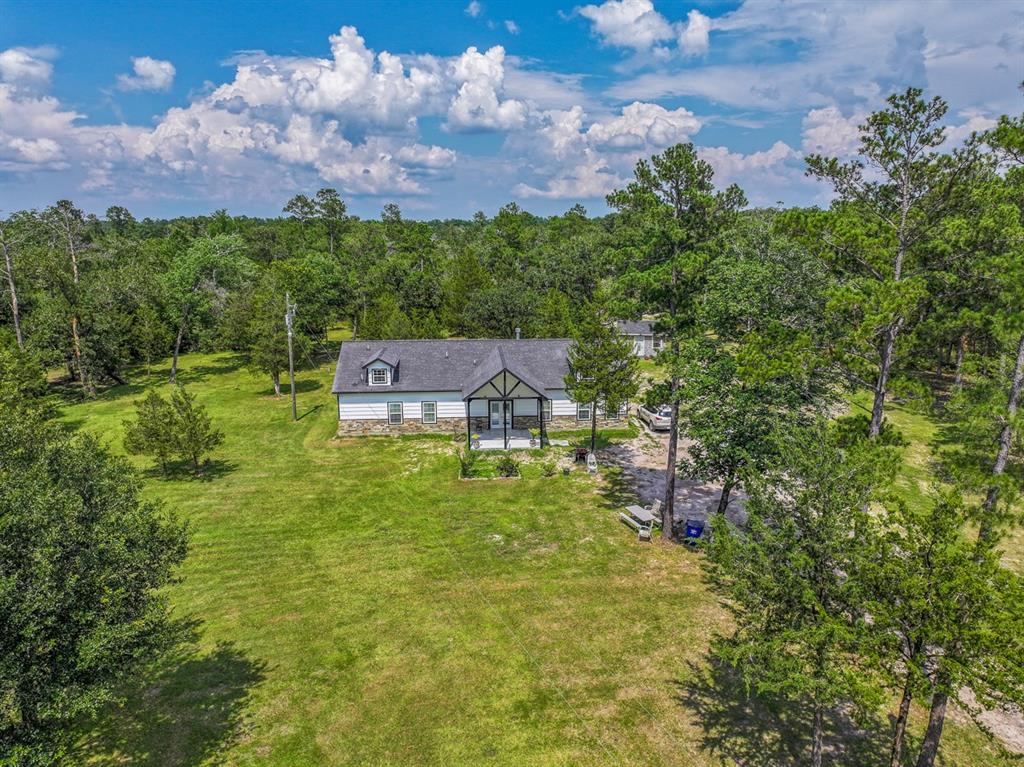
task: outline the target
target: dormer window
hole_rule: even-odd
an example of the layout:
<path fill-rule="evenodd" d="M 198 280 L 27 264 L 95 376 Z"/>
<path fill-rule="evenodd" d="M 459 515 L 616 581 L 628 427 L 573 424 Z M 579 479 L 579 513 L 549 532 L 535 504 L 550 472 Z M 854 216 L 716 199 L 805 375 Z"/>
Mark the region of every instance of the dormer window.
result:
<path fill-rule="evenodd" d="M 370 376 L 369 381 L 370 385 L 389 385 L 391 376 L 390 369 L 381 367 L 382 368 L 371 368 L 369 372 Z"/>

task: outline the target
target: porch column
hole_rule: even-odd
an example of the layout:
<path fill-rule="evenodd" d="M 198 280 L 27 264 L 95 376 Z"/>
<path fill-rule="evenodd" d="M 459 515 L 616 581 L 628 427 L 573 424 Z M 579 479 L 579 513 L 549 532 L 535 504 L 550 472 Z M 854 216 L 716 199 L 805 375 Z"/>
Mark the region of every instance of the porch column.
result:
<path fill-rule="evenodd" d="M 467 449 L 471 449 L 471 406 L 472 398 L 468 398 L 466 401 L 466 417 L 467 439 Z"/>
<path fill-rule="evenodd" d="M 540 446 L 543 448 L 546 442 L 546 433 L 543 416 L 543 405 L 544 397 L 537 397 L 538 420 L 539 422 Z"/>
<path fill-rule="evenodd" d="M 513 404 L 514 400 L 505 400 L 503 403 L 503 409 L 505 404 L 507 404 L 509 408 L 508 416 L 506 419 L 504 409 L 502 413 L 502 418 L 504 441 L 504 449 L 507 450 L 509 446 L 508 439 L 508 421 L 514 417 L 514 409 Z"/>

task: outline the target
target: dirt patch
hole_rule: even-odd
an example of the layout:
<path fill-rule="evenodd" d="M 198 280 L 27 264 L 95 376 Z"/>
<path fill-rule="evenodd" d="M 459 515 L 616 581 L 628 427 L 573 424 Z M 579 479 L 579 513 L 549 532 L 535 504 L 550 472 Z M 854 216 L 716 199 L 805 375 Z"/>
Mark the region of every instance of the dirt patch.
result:
<path fill-rule="evenodd" d="M 996 708 L 982 711 L 977 715 L 977 719 L 991 734 L 997 738 L 1008 751 L 1017 754 L 1024 754 L 1024 715 L 1020 710 L 1013 708 Z M 960 697 L 965 705 L 975 710 L 978 706 L 977 701 L 972 691 L 966 687 L 960 690 Z M 951 707 L 951 713 L 955 720 L 965 723 L 970 721 L 970 715 L 958 707 Z"/>
<path fill-rule="evenodd" d="M 664 497 L 668 434 L 664 432 L 652 432 L 642 425 L 639 435 L 632 439 L 598 451 L 599 464 L 618 466 L 642 504 L 648 506 L 655 500 Z M 694 519 L 705 520 L 716 511 L 720 499 L 722 487 L 719 483 L 709 483 L 676 477 L 674 515 L 676 520 Z M 745 507 L 746 495 L 739 489 L 733 489 L 726 516 L 738 524 L 744 524 L 746 520 Z M 690 444 L 684 437 L 680 437 L 678 445 L 678 458 L 685 458 Z"/>

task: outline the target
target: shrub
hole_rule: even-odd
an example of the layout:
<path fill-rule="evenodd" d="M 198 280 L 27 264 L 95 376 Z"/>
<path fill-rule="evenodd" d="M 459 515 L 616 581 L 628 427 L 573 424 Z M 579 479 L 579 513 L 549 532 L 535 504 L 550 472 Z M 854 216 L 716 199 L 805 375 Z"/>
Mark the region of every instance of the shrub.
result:
<path fill-rule="evenodd" d="M 460 469 L 460 477 L 467 478 L 474 476 L 479 457 L 479 453 L 467 448 L 460 451 L 459 455 Z"/>
<path fill-rule="evenodd" d="M 500 477 L 512 477 L 519 476 L 519 462 L 515 460 L 510 456 L 505 455 L 501 457 L 496 464 L 496 469 Z"/>
<path fill-rule="evenodd" d="M 555 461 L 546 461 L 541 464 L 541 472 L 544 477 L 550 477 L 554 476 L 557 472 L 557 466 Z"/>

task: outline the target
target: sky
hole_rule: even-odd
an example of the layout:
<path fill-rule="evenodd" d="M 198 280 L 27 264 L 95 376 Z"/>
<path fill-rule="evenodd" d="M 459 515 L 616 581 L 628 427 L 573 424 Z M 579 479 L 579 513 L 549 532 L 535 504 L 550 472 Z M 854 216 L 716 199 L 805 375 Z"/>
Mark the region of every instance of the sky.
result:
<path fill-rule="evenodd" d="M 0 214 L 69 198 L 91 213 L 122 204 L 140 218 L 200 214 L 223 208 L 234 214 L 277 216 L 291 195 L 337 188 L 355 215 L 375 218 L 387 202 L 397 202 L 407 218 L 466 218 L 481 210 L 489 216 L 510 200 L 539 215 L 558 214 L 581 202 L 593 215 L 606 212 L 605 195 L 629 182 L 636 160 L 689 140 L 715 169 L 718 184 L 739 183 L 753 205 L 826 204 L 829 190 L 804 174 L 803 156 L 814 151 L 848 158 L 857 150 L 857 126 L 893 92 L 911 85 L 948 100 L 948 146 L 1008 115 L 1024 112 L 1024 3 L 999 0 L 873 2 L 614 0 L 587 3 L 474 0 L 443 2 L 364 0 L 357 2 L 29 2 L 0 0 Z"/>

